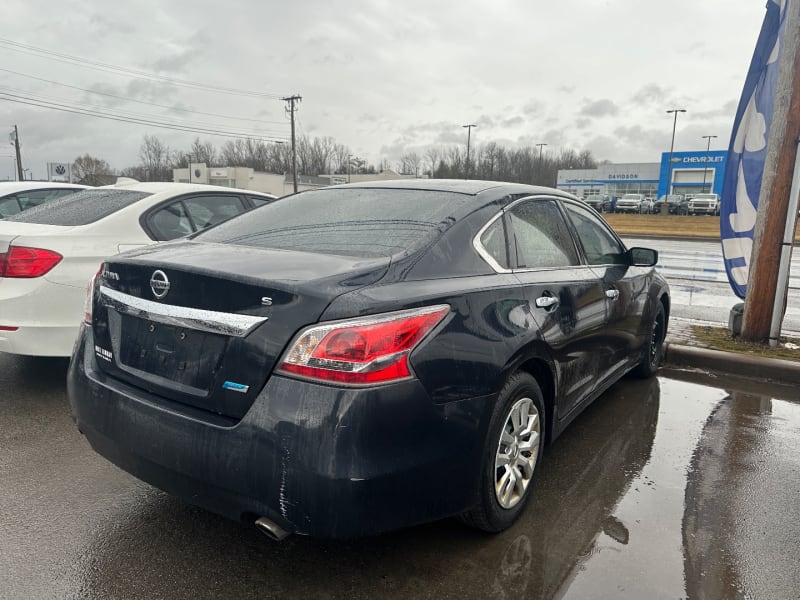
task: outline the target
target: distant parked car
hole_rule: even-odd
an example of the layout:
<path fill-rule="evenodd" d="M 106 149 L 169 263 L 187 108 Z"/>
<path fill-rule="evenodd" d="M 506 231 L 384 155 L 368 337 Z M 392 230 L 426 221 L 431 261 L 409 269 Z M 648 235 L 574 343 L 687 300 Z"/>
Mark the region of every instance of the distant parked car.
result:
<path fill-rule="evenodd" d="M 720 198 L 718 194 L 714 193 L 699 193 L 689 200 L 687 204 L 687 213 L 690 215 L 702 214 L 711 215 L 719 215 L 720 209 Z"/>
<path fill-rule="evenodd" d="M 655 204 L 653 199 L 647 195 L 644 199 L 640 205 L 640 214 L 651 214 L 654 212 L 654 208 Z"/>
<path fill-rule="evenodd" d="M 621 213 L 640 213 L 642 208 L 642 204 L 645 200 L 645 195 L 640 193 L 629 193 L 622 196 L 616 203 L 616 212 Z"/>
<path fill-rule="evenodd" d="M 666 201 L 668 205 L 668 214 L 678 214 L 681 207 L 681 203 L 685 200 L 683 194 L 671 194 L 669 195 L 662 195 L 657 201 L 654 206 L 654 213 L 661 213 L 661 207 Z"/>
<path fill-rule="evenodd" d="M 0 220 L 9 217 L 26 210 L 84 189 L 88 186 L 75 184 L 52 182 L 26 182 L 0 182 Z"/>
<path fill-rule="evenodd" d="M 82 317 L 86 286 L 104 259 L 123 251 L 181 237 L 214 225 L 273 200 L 273 196 L 250 191 L 214 186 L 173 183 L 136 183 L 86 189 L 0 221 L 0 351 L 17 354 L 66 357 L 70 355 Z"/>

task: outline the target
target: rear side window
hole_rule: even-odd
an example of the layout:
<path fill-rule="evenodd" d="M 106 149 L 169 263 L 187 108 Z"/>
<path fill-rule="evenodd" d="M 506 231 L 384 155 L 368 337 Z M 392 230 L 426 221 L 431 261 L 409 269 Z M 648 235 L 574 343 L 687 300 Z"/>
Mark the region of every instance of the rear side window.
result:
<path fill-rule="evenodd" d="M 120 189 L 94 189 L 80 191 L 30 209 L 9 218 L 8 221 L 14 221 L 48 225 L 73 226 L 78 226 L 90 224 L 110 215 L 150 195 L 150 193 Z"/>
<path fill-rule="evenodd" d="M 328 188 L 290 196 L 261 207 L 241 218 L 233 219 L 198 235 L 195 239 L 207 242 L 228 243 L 240 245 L 365 257 L 389 256 L 419 247 L 440 234 L 452 224 L 454 213 L 473 196 L 450 192 L 395 189 Z"/>

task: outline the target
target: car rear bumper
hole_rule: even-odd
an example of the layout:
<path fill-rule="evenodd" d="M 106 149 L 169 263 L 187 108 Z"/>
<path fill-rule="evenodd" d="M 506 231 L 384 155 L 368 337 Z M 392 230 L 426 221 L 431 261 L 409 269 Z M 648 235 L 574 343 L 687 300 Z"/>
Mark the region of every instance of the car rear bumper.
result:
<path fill-rule="evenodd" d="M 70 357 L 79 327 L 78 325 L 58 327 L 54 326 L 23 325 L 12 331 L 0 330 L 0 352 L 21 355 L 55 357 Z M 13 323 L 6 323 L 6 316 L 2 315 L 0 325 L 7 326 Z"/>
<path fill-rule="evenodd" d="M 164 400 L 110 378 L 96 367 L 91 330 L 84 326 L 68 373 L 68 390 L 72 412 L 79 428 L 97 452 L 135 476 L 178 497 L 235 520 L 252 521 L 264 515 L 289 532 L 325 537 L 353 537 L 391 530 L 456 514 L 475 504 L 484 435 L 494 397 L 472 398 L 440 405 L 434 405 L 416 379 L 378 388 L 343 389 L 273 375 L 241 422 L 226 422 L 220 417 Z"/>
<path fill-rule="evenodd" d="M 30 279 L 0 278 L 0 326 L 14 330 L 0 330 L 0 352 L 34 356 L 69 357 L 72 353 L 82 316 L 82 307 L 87 291 L 83 288 L 50 282 L 44 277 Z"/>

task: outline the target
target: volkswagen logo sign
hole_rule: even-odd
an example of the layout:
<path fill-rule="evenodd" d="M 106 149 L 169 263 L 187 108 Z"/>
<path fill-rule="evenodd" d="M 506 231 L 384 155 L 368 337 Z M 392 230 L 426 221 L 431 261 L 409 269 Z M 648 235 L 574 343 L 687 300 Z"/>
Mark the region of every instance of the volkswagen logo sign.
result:
<path fill-rule="evenodd" d="M 59 175 L 63 175 L 66 173 L 66 169 L 64 165 L 60 164 L 55 167 L 55 172 Z"/>
<path fill-rule="evenodd" d="M 150 279 L 150 285 L 153 295 L 158 299 L 163 299 L 168 294 L 170 287 L 170 283 L 166 274 L 160 270 L 155 270 Z"/>

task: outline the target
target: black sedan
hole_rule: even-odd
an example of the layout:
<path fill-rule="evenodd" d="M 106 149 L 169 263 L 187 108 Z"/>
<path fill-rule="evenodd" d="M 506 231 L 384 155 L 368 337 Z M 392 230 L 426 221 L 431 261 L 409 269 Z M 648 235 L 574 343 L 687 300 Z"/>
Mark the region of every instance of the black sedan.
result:
<path fill-rule="evenodd" d="M 454 515 L 483 530 L 495 532 L 510 526 L 526 505 L 545 448 L 585 407 L 629 371 L 652 377 L 660 363 L 670 308 L 668 285 L 655 271 L 656 251 L 626 247 L 598 215 L 575 198 L 553 189 L 493 182 L 420 180 L 349 185 L 310 191 L 276 201 L 189 238 L 116 256 L 103 264 L 90 289 L 85 321 L 69 370 L 68 387 L 72 411 L 79 428 L 96 451 L 130 473 L 181 498 L 237 520 L 252 522 L 276 540 L 290 533 L 329 537 L 351 537 L 381 532 Z"/>

